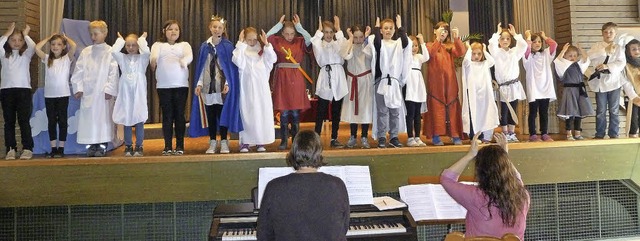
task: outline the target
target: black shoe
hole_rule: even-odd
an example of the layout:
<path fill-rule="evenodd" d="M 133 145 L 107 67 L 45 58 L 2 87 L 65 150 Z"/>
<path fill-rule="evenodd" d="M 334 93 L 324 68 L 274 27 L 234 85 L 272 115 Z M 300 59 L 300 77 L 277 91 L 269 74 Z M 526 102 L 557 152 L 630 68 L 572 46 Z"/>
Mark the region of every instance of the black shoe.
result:
<path fill-rule="evenodd" d="M 130 145 L 126 145 L 124 151 L 124 155 L 125 157 L 129 157 L 133 156 L 134 150 L 133 152 L 133 147 Z"/>
<path fill-rule="evenodd" d="M 344 146 L 344 145 L 340 143 L 337 139 L 332 139 L 330 143 L 330 146 L 333 148 L 343 148 Z"/>
<path fill-rule="evenodd" d="M 58 147 L 56 152 L 54 153 L 54 157 L 57 158 L 63 158 L 64 156 L 64 147 Z"/>
<path fill-rule="evenodd" d="M 395 138 L 391 138 L 389 142 L 390 147 L 399 148 L 403 146 L 400 142 L 397 137 L 393 137 Z"/>
<path fill-rule="evenodd" d="M 379 138 L 378 139 L 378 148 L 385 148 L 386 146 L 386 139 L 385 137 L 381 137 Z"/>
<path fill-rule="evenodd" d="M 94 155 L 96 157 L 102 157 L 106 156 L 106 146 L 102 144 L 98 144 L 100 145 L 96 145 L 96 151 Z"/>
<path fill-rule="evenodd" d="M 171 148 L 169 147 L 164 147 L 166 148 L 162 151 L 162 155 L 165 156 L 169 156 L 173 154 Z"/>
<path fill-rule="evenodd" d="M 136 157 L 142 157 L 143 155 L 143 147 L 141 146 L 136 146 L 133 156 Z"/>
<path fill-rule="evenodd" d="M 90 148 L 87 148 L 87 152 L 86 153 L 87 157 L 95 157 L 96 155 L 97 149 L 97 145 L 93 144 L 88 147 Z"/>
<path fill-rule="evenodd" d="M 51 147 L 51 152 L 46 154 L 45 157 L 48 158 L 54 158 L 57 151 L 57 147 Z"/>
<path fill-rule="evenodd" d="M 182 147 L 177 147 L 175 151 L 174 149 L 173 155 L 183 155 L 184 153 L 184 151 Z"/>

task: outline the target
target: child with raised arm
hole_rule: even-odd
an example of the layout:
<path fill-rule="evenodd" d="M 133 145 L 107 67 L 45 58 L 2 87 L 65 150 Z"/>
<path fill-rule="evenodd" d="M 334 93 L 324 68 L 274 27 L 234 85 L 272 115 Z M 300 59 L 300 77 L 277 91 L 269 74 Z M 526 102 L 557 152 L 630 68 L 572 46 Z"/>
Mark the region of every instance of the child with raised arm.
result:
<path fill-rule="evenodd" d="M 556 53 L 557 43 L 543 32 L 532 34 L 530 30 L 526 30 L 525 35 L 528 45 L 523 60 L 523 64 L 526 71 L 526 87 L 529 106 L 528 126 L 529 128 L 529 141 L 554 141 L 548 134 L 548 113 L 549 103 L 556 99 L 554 80 L 552 75 L 551 64 Z M 537 114 L 539 114 L 540 131 L 541 137 L 537 135 L 535 122 Z M 548 48 L 543 48 L 543 40 L 548 46 Z"/>
<path fill-rule="evenodd" d="M 344 58 L 340 55 L 340 51 L 345 44 L 346 40 L 343 33 L 340 29 L 340 21 L 338 16 L 334 16 L 334 23 L 327 21 L 323 21 L 319 16 L 319 27 L 315 34 L 311 39 L 314 53 L 317 63 L 321 67 L 317 81 L 315 94 L 318 98 L 317 113 L 315 127 L 316 133 L 321 134 L 323 123 L 327 117 L 329 105 L 331 103 L 331 112 L 332 126 L 330 146 L 334 148 L 341 148 L 344 146 L 337 140 L 343 97 L 348 94 L 348 89 L 345 72 L 343 68 Z"/>
<path fill-rule="evenodd" d="M 105 43 L 105 39 L 108 31 L 107 25 L 103 20 L 94 21 L 89 24 L 89 31 L 94 44 L 83 49 L 76 63 L 75 70 L 71 78 L 75 98 L 80 99 L 80 107 L 77 114 L 78 120 L 77 143 L 87 145 L 87 157 L 101 157 L 106 155 L 106 151 L 108 144 L 113 138 L 115 125 L 112 119 L 112 97 L 117 95 L 118 67 L 117 63 L 111 54 L 111 46 Z"/>
<path fill-rule="evenodd" d="M 617 138 L 619 129 L 619 109 L 620 93 L 622 84 L 621 79 L 623 70 L 626 65 L 626 61 L 624 53 L 624 48 L 620 46 L 614 41 L 617 31 L 617 23 L 609 22 L 603 25 L 601 30 L 603 41 L 595 43 L 588 52 L 589 59 L 595 68 L 596 72 L 589 77 L 589 88 L 596 93 L 596 133 L 593 139 L 603 139 L 606 133 L 611 138 Z M 609 117 L 609 121 L 608 132 L 606 117 L 608 111 Z"/>
<path fill-rule="evenodd" d="M 520 73 L 519 60 L 523 58 L 527 48 L 527 43 L 524 39 L 521 34 L 517 34 L 514 26 L 509 24 L 507 29 L 503 29 L 501 22 L 497 26 L 497 31 L 489 41 L 489 50 L 495 61 L 495 78 L 499 87 L 498 94 L 500 98 L 500 124 L 509 142 L 518 142 L 515 132 L 515 128 L 517 116 L 513 116 L 517 111 L 518 100 L 523 100 L 527 98 L 519 78 Z M 512 107 L 513 113 L 509 110 L 508 104 Z M 515 39 L 515 45 L 512 43 Z"/>
<path fill-rule="evenodd" d="M 184 151 L 184 138 L 186 127 L 186 122 L 184 113 L 189 90 L 189 74 L 188 65 L 192 62 L 193 58 L 192 48 L 189 43 L 183 41 L 181 37 L 181 29 L 178 21 L 174 20 L 168 20 L 163 24 L 162 33 L 158 41 L 153 44 L 151 48 L 150 65 L 155 72 L 157 82 L 156 87 L 158 94 L 162 115 L 162 127 L 165 145 L 162 155 L 183 155 Z M 176 143 L 175 149 L 173 149 L 172 139 L 174 132 L 174 124 Z"/>
<path fill-rule="evenodd" d="M 146 72 L 150 57 L 150 50 L 146 41 L 147 33 L 145 32 L 139 37 L 135 34 L 130 34 L 124 39 L 118 31 L 118 38 L 112 48 L 112 54 L 119 66 L 122 73 L 119 80 L 117 96 L 112 116 L 114 123 L 124 125 L 125 156 L 143 156 L 144 124 L 148 118 L 147 95 L 147 85 Z M 132 145 L 132 128 L 135 126 L 136 140 L 135 150 Z M 123 47 L 126 50 L 122 51 Z"/>
<path fill-rule="evenodd" d="M 27 25 L 24 30 L 20 31 L 15 29 L 15 23 L 11 23 L 6 31 L 0 38 L 0 44 L 2 47 L 0 50 L 0 63 L 2 67 L 0 75 L 0 101 L 3 109 L 4 125 L 4 135 L 6 150 L 5 160 L 15 159 L 17 154 L 17 146 L 15 129 L 16 117 L 20 127 L 22 147 L 22 152 L 19 156 L 20 159 L 31 159 L 33 155 L 33 140 L 31 134 L 30 118 L 32 106 L 30 69 L 29 68 L 30 62 L 35 50 L 36 43 L 29 37 L 30 27 Z"/>
<path fill-rule="evenodd" d="M 486 51 L 486 45 L 479 43 L 473 43 L 468 48 L 462 64 L 462 82 L 463 92 L 462 115 L 463 131 L 469 135 L 473 140 L 475 132 L 481 133 L 481 137 L 475 138 L 480 140 L 484 143 L 489 143 L 492 139 L 494 129 L 499 125 L 498 112 L 494 96 L 492 85 L 492 79 L 490 69 L 494 64 L 494 60 L 490 54 Z"/>
<path fill-rule="evenodd" d="M 301 26 L 299 16 L 295 14 L 292 21 L 285 21 L 285 15 L 281 17 L 278 23 L 267 32 L 268 41 L 272 44 L 275 51 L 278 57 L 273 75 L 272 88 L 273 96 L 274 110 L 280 111 L 280 132 L 281 142 L 278 148 L 281 150 L 287 149 L 288 134 L 289 135 L 288 124 L 291 123 L 291 137 L 295 137 L 297 132 L 299 131 L 300 111 L 310 108 L 310 103 L 307 95 L 306 88 L 305 78 L 299 63 L 303 62 L 306 53 L 311 52 L 311 35 Z M 297 31 L 301 36 L 296 36 Z"/>
<path fill-rule="evenodd" d="M 349 37 L 342 53 L 343 57 L 347 62 L 347 84 L 349 89 L 348 100 L 343 101 L 341 117 L 342 120 L 350 123 L 350 137 L 346 145 L 349 149 L 356 146 L 358 125 L 359 123 L 361 127 L 361 147 L 366 149 L 370 148 L 368 141 L 368 130 L 373 118 L 373 82 L 371 72 L 371 56 L 364 52 L 366 45 L 364 40 L 368 37 L 371 31 L 369 26 L 363 31 L 362 27 L 356 25 L 346 30 Z"/>
<path fill-rule="evenodd" d="M 64 156 L 64 145 L 66 141 L 68 125 L 67 122 L 67 111 L 69 103 L 70 91 L 69 85 L 71 65 L 76 49 L 76 43 L 71 39 L 64 35 L 54 34 L 36 44 L 35 51 L 45 65 L 45 81 L 44 92 L 46 112 L 48 121 L 48 130 L 51 149 L 47 156 L 51 158 Z M 48 43 L 49 45 L 49 53 L 47 54 L 41 49 Z M 56 132 L 59 127 L 60 133 Z"/>
<path fill-rule="evenodd" d="M 389 19 L 380 20 L 376 18 L 375 34 L 369 37 L 366 51 L 372 55 L 372 62 L 371 66 L 375 66 L 374 71 L 374 127 L 373 125 L 374 138 L 377 138 L 379 148 L 385 148 L 387 144 L 386 132 L 389 132 L 389 145 L 396 148 L 403 147 L 398 138 L 398 132 L 404 132 L 406 127 L 405 112 L 404 102 L 402 97 L 401 88 L 406 84 L 409 74 L 412 55 L 411 48 L 412 43 L 409 40 L 405 30 L 402 28 L 400 15 L 397 15 L 395 25 L 393 20 Z M 396 25 L 399 29 L 396 35 Z"/>
<path fill-rule="evenodd" d="M 405 104 L 407 111 L 406 122 L 408 137 L 407 146 L 412 147 L 423 147 L 427 145 L 420 139 L 421 123 L 421 114 L 427 111 L 427 93 L 425 83 L 422 72 L 422 65 L 429 60 L 429 54 L 422 34 L 418 34 L 417 36 L 409 36 L 413 43 L 412 52 L 411 70 L 405 86 Z M 421 53 L 417 52 L 421 49 Z"/>
<path fill-rule="evenodd" d="M 560 100 L 557 113 L 558 117 L 565 120 L 566 136 L 567 140 L 583 140 L 581 133 L 581 119 L 587 116 L 595 115 L 583 81 L 583 75 L 589 66 L 590 62 L 588 54 L 581 48 L 579 48 L 566 43 L 561 52 L 554 61 L 556 72 L 560 81 L 564 87 L 562 98 Z M 579 60 L 579 50 L 582 53 Z"/>
<path fill-rule="evenodd" d="M 269 85 L 269 76 L 277 57 L 272 45 L 267 40 L 266 34 L 263 30 L 259 36 L 258 31 L 252 27 L 248 27 L 241 31 L 238 42 L 233 53 L 233 61 L 238 67 L 240 75 L 240 110 L 242 118 L 244 130 L 240 132 L 240 140 L 242 144 L 240 148 L 240 152 L 248 152 L 250 145 L 256 145 L 257 151 L 262 152 L 266 151 L 265 145 L 274 142 L 275 138 L 275 132 L 272 121 L 273 117 L 273 107 Z M 265 43 L 263 48 L 260 44 Z"/>
<path fill-rule="evenodd" d="M 230 152 L 227 136 L 228 131 L 238 133 L 243 130 L 242 119 L 240 113 L 240 105 L 239 100 L 240 90 L 237 66 L 232 61 L 232 54 L 235 46 L 226 37 L 226 20 L 218 16 L 213 16 L 209 24 L 209 28 L 211 36 L 207 41 L 203 42 L 200 48 L 196 69 L 197 86 L 195 89 L 194 105 L 201 107 L 199 112 L 195 112 L 196 108 L 192 107 L 192 119 L 201 113 L 205 112 L 208 123 L 208 131 L 210 139 L 209 149 L 205 152 L 209 154 L 215 153 L 217 149 L 216 132 L 220 130 L 220 153 L 226 154 Z M 190 131 L 200 127 L 194 126 L 190 126 Z"/>
<path fill-rule="evenodd" d="M 440 137 L 442 135 L 448 135 L 452 140 L 453 144 L 458 145 L 462 145 L 461 137 L 463 133 L 460 101 L 458 95 L 459 90 L 454 62 L 456 58 L 464 56 L 465 52 L 465 47 L 458 35 L 458 30 L 455 28 L 451 29 L 451 34 L 449 24 L 445 22 L 439 22 L 434 27 L 435 40 L 427 44 L 430 60 L 428 61 L 427 100 L 427 105 L 429 110 L 424 116 L 423 132 L 427 138 L 431 138 L 433 145 L 439 146 L 444 145 Z"/>

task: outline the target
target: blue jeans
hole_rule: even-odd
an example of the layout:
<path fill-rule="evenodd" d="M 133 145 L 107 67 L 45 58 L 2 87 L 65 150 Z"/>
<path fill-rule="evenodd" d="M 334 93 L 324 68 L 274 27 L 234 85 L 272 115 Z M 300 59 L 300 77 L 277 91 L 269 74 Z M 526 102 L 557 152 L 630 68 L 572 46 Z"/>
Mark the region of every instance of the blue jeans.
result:
<path fill-rule="evenodd" d="M 135 124 L 136 140 L 136 146 L 140 147 L 142 144 L 144 137 L 144 124 L 145 123 L 142 122 Z M 124 142 L 126 146 L 131 146 L 132 144 L 132 126 L 125 126 L 124 129 Z"/>
<path fill-rule="evenodd" d="M 596 132 L 595 137 L 600 138 L 604 137 L 607 125 L 606 120 L 606 114 L 608 109 L 609 117 L 609 121 L 608 136 L 614 138 L 618 136 L 619 126 L 619 107 L 620 93 L 621 89 L 620 88 L 607 92 L 596 92 Z"/>

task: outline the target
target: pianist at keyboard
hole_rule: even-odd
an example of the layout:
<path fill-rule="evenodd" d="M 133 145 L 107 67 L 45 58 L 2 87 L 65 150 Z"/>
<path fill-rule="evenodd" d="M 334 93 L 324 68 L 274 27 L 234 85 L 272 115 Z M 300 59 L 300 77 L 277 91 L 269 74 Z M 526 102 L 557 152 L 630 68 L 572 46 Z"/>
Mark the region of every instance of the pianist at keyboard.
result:
<path fill-rule="evenodd" d="M 257 234 L 257 240 L 304 240 L 308 241 L 319 240 L 325 240 L 346 241 L 346 234 L 349 228 L 350 209 L 347 191 L 345 185 L 342 180 L 334 176 L 318 172 L 317 169 L 324 164 L 322 156 L 322 145 L 319 137 L 315 132 L 309 130 L 299 132 L 295 137 L 290 151 L 287 156 L 287 163 L 294 168 L 297 172 L 274 179 L 267 184 L 260 206 L 260 211 L 258 215 Z"/>

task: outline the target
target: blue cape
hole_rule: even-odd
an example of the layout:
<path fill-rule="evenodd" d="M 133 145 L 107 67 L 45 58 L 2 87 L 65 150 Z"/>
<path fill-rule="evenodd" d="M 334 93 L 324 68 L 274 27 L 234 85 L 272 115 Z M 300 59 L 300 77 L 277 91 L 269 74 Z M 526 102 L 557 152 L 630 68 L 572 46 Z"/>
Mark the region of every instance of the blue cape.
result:
<path fill-rule="evenodd" d="M 235 47 L 229 40 L 223 37 L 220 43 L 215 46 L 221 70 L 225 76 L 229 91 L 226 96 L 223 107 L 220 119 L 217 123 L 221 126 L 226 126 L 229 132 L 238 133 L 243 130 L 242 120 L 240 114 L 239 104 L 240 84 L 238 67 L 232 61 L 232 53 Z M 208 128 L 202 128 L 199 98 L 193 95 L 189 129 L 188 132 L 190 137 L 195 137 L 208 135 Z M 210 47 L 205 40 L 201 45 L 196 65 L 195 79 L 193 89 L 197 88 L 197 82 L 204 70 L 208 56 L 210 52 Z M 216 125 L 216 130 L 220 127 Z"/>

